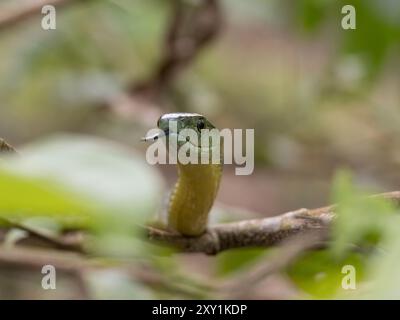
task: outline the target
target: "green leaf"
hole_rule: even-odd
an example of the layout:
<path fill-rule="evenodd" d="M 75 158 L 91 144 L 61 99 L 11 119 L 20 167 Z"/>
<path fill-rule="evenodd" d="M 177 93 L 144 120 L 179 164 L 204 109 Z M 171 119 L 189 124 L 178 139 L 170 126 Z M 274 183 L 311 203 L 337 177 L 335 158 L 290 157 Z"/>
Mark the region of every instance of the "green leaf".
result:
<path fill-rule="evenodd" d="M 347 265 L 350 265 L 354 267 L 356 271 L 356 283 L 357 283 L 364 278 L 365 270 L 365 257 L 358 253 L 351 253 L 344 258 L 339 260 L 334 258 L 328 250 L 322 250 L 320 251 L 307 253 L 288 268 L 287 272 L 290 277 L 298 287 L 313 298 L 321 299 L 332 298 L 340 295 L 345 296 L 349 294 L 349 292 L 341 287 L 343 279 L 346 275 L 346 273 L 342 273 L 342 268 Z"/>
<path fill-rule="evenodd" d="M 7 172 L 3 167 L 0 171 L 0 218 L 4 218 L 18 221 L 33 217 L 44 216 L 52 218 L 67 228 L 77 228 L 89 226 L 92 213 L 96 210 L 93 203 L 91 204 L 74 194 L 49 181 L 27 177 L 13 173 Z M 0 219 L 0 224 L 5 222 Z"/>
<path fill-rule="evenodd" d="M 334 254 L 338 256 L 344 253 L 349 248 L 348 244 L 376 244 L 386 227 L 389 218 L 394 215 L 397 211 L 392 203 L 380 197 L 369 197 L 366 192 L 361 191 L 354 186 L 350 173 L 346 171 L 339 171 L 334 179 L 332 191 L 332 202 L 338 204 L 336 221 L 334 221 L 332 234 L 334 239 L 332 249 Z"/>
<path fill-rule="evenodd" d="M 10 158 L 1 167 L 1 182 L 2 194 L 0 208 L 3 215 L 16 218 L 36 216 L 50 216 L 64 222 L 65 218 L 72 223 L 86 221 L 108 230 L 117 229 L 130 230 L 138 224 L 143 223 L 145 219 L 155 212 L 162 192 L 162 181 L 155 171 L 145 163 L 143 157 L 105 140 L 79 135 L 66 135 L 50 138 L 34 144 L 21 150 L 21 156 Z M 93 217 L 88 220 L 88 215 Z"/>
<path fill-rule="evenodd" d="M 298 16 L 301 20 L 301 22 L 305 30 L 310 31 L 315 31 L 321 24 L 327 16 L 327 9 L 331 6 L 332 1 L 328 0 L 300 0 L 296 1 L 297 11 Z"/>
<path fill-rule="evenodd" d="M 267 250 L 264 248 L 242 248 L 240 249 L 234 249 L 223 252 L 219 254 L 216 258 L 216 263 L 217 273 L 222 276 L 229 275 L 233 273 L 244 269 L 250 266 L 266 254 Z"/>

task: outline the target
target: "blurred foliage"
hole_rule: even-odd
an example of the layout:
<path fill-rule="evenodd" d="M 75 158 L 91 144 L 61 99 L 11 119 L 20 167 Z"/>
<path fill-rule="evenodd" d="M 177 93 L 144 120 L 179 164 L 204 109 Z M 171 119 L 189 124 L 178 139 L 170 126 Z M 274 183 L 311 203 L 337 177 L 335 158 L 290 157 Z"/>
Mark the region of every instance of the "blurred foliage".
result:
<path fill-rule="evenodd" d="M 250 267 L 256 262 L 265 257 L 267 253 L 266 249 L 260 248 L 245 248 L 241 249 L 235 249 L 229 250 L 225 252 L 220 253 L 217 257 L 217 274 L 224 276 L 233 275 L 231 274 L 243 270 L 244 270 Z"/>
<path fill-rule="evenodd" d="M 315 32 L 321 28 L 327 21 L 338 24 L 343 16 L 341 13 L 341 8 L 346 5 L 350 5 L 354 6 L 356 13 L 357 28 L 348 32 L 343 32 L 342 37 L 338 39 L 341 45 L 341 54 L 358 56 L 366 69 L 366 75 L 370 78 L 376 75 L 383 65 L 388 54 L 399 54 L 400 28 L 400 7 L 397 1 L 389 0 L 384 1 L 364 0 L 343 1 L 331 0 L 301 0 L 296 2 L 298 9 L 300 21 L 306 30 Z"/>
<path fill-rule="evenodd" d="M 35 217 L 50 218 L 61 224 L 61 228 L 84 228 L 96 231 L 102 236 L 95 243 L 100 251 L 116 254 L 133 251 L 138 244 L 131 241 L 137 226 L 146 221 L 156 210 L 162 191 L 163 184 L 161 178 L 145 164 L 141 157 L 109 142 L 94 138 L 77 135 L 49 138 L 45 141 L 36 143 L 21 150 L 21 155 L 8 156 L 1 165 L 0 188 L 2 198 L 0 202 L 1 217 L 17 221 Z"/>
<path fill-rule="evenodd" d="M 398 291 L 400 275 L 397 266 L 399 262 L 400 238 L 399 228 L 400 224 L 399 209 L 392 203 L 387 200 L 376 197 L 368 197 L 366 192 L 355 186 L 348 171 L 339 171 L 333 184 L 332 193 L 332 199 L 338 204 L 337 215 L 333 227 L 331 247 L 325 250 L 308 254 L 302 257 L 288 268 L 288 273 L 303 291 L 315 298 L 362 298 L 385 299 L 399 299 L 400 295 Z M 356 289 L 346 289 L 342 287 L 342 280 L 346 273 L 342 273 L 342 268 L 348 264 L 355 268 Z"/>
<path fill-rule="evenodd" d="M 358 243 L 362 242 L 365 244 L 369 243 L 373 244 L 377 244 L 380 239 L 382 230 L 385 230 L 385 226 L 396 211 L 396 209 L 393 204 L 377 197 L 367 197 L 368 193 L 364 191 L 362 192 L 352 184 L 351 175 L 345 171 L 340 171 L 337 175 L 334 182 L 332 199 L 333 203 L 339 203 L 338 211 L 338 217 L 335 222 L 333 233 L 334 240 L 332 249 L 334 254 L 339 255 L 345 252 L 346 246 L 350 243 Z"/>
<path fill-rule="evenodd" d="M 2 160 L 0 179 L 0 216 L 10 221 L 27 222 L 31 225 L 45 229 L 51 226 L 51 231 L 72 228 L 90 228 L 94 237 L 87 246 L 92 252 L 103 257 L 118 257 L 124 259 L 135 257 L 142 261 L 148 261 L 162 273 L 167 274 L 172 283 L 185 283 L 191 295 L 209 297 L 201 283 L 186 274 L 171 255 L 173 251 L 142 241 L 139 233 L 133 231 L 154 213 L 161 193 L 162 181 L 155 172 L 144 163 L 139 156 L 105 140 L 77 135 L 54 137 L 21 149 L 21 155 L 8 155 Z M 398 209 L 388 201 L 377 197 L 366 197 L 367 193 L 354 185 L 348 171 L 340 171 L 333 182 L 332 201 L 339 204 L 332 234 L 333 239 L 331 248 L 305 254 L 287 268 L 287 273 L 299 288 L 314 298 L 362 297 L 385 298 L 398 298 L 397 287 L 400 277 L 395 266 L 399 263 L 400 239 L 398 230 L 400 223 Z M 145 298 L 156 297 L 155 292 L 118 271 L 110 269 L 91 273 L 86 280 L 94 297 L 101 298 Z M 226 251 L 217 256 L 217 276 L 234 276 L 237 271 L 249 269 L 255 262 L 268 258 L 268 251 L 257 247 Z M 357 289 L 350 292 L 341 288 L 343 276 L 342 269 L 344 265 L 353 265 L 356 270 Z M 54 223 L 60 226 L 54 230 Z"/>
<path fill-rule="evenodd" d="M 163 35 L 163 29 L 167 11 L 163 1 L 137 1 L 91 1 L 65 8 L 57 17 L 57 29 L 53 32 L 43 32 L 37 19 L 23 24 L 11 33 L 6 32 L 0 35 L 0 45 L 2 49 L 0 55 L 0 95 L 2 103 L 1 118 L 5 127 L 10 127 L 9 122 L 17 121 L 21 129 L 14 133 L 26 140 L 30 137 L 63 128 L 75 128 L 92 123 L 93 108 L 105 103 L 125 88 L 132 80 L 141 79 L 149 74 L 159 55 L 158 45 Z"/>
<path fill-rule="evenodd" d="M 306 173 L 297 191 L 308 189 L 313 196 L 317 190 L 308 185 L 313 177 L 326 182 L 339 165 L 348 165 L 354 172 L 354 182 L 348 173 L 339 173 L 335 178 L 331 201 L 340 203 L 338 218 L 334 225 L 332 247 L 327 250 L 307 254 L 287 269 L 289 276 L 300 289 L 313 298 L 350 297 L 396 298 L 400 282 L 398 271 L 400 244 L 397 209 L 378 199 L 363 199 L 366 192 L 398 187 L 400 156 L 400 112 L 399 78 L 400 3 L 396 0 L 252 0 L 222 0 L 225 24 L 220 37 L 201 54 L 193 64 L 181 72 L 166 95 L 165 111 L 195 111 L 205 114 L 221 127 L 256 128 L 256 173 L 263 169 L 286 170 L 294 175 Z M 57 16 L 57 31 L 43 32 L 38 16 L 0 33 L 0 136 L 18 145 L 41 137 L 46 139 L 20 150 L 23 156 L 3 160 L 0 167 L 0 216 L 27 221 L 32 225 L 57 230 L 81 227 L 92 229 L 94 240 L 87 244 L 93 254 L 150 261 L 159 271 L 191 291 L 192 298 L 212 295 L 193 276 L 168 249 L 143 242 L 133 230 L 156 212 L 162 195 L 163 179 L 143 162 L 143 154 L 128 152 L 108 141 L 81 135 L 46 138 L 52 132 L 69 131 L 104 136 L 139 148 L 138 141 L 146 126 L 138 119 L 122 119 L 99 112 L 103 105 L 151 74 L 163 53 L 163 39 L 170 15 L 172 2 L 157 0 L 94 0 L 62 8 Z M 88 282 L 95 297 L 182 298 L 181 287 L 173 293 L 143 286 L 115 269 L 92 274 Z M 260 249 L 239 249 L 220 254 L 209 269 L 219 278 L 232 277 L 266 258 L 268 253 Z M 343 264 L 354 264 L 360 284 L 355 292 L 345 292 L 340 288 Z M 343 30 L 340 25 L 342 5 L 351 4 L 356 8 L 357 30 Z M 265 199 L 263 212 L 270 212 L 268 196 L 260 193 L 259 198 Z M 367 248 L 367 253 L 354 252 L 349 244 Z M 286 185 L 281 189 L 287 199 Z"/>
<path fill-rule="evenodd" d="M 338 295 L 346 296 L 346 290 L 341 287 L 342 280 L 345 275 L 342 271 L 343 266 L 348 265 L 354 266 L 356 273 L 356 282 L 359 286 L 364 277 L 364 269 L 365 257 L 359 253 L 353 253 L 349 254 L 343 259 L 335 259 L 327 250 L 322 251 L 307 253 L 287 269 L 288 274 L 298 287 L 312 298 L 323 299 L 335 298 Z"/>

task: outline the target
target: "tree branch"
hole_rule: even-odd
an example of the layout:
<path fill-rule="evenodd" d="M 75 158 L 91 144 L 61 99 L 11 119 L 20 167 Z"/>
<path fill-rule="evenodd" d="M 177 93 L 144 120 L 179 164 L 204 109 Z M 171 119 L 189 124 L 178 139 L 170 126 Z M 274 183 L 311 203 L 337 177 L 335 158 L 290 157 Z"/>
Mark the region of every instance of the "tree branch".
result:
<path fill-rule="evenodd" d="M 1 137 L 0 139 L 0 153 L 3 152 L 16 152 L 16 150 L 9 144 L 4 140 Z"/>
<path fill-rule="evenodd" d="M 128 118 L 137 120 L 140 119 L 144 123 L 153 124 L 154 118 L 158 118 L 161 114 L 161 110 L 166 107 L 165 100 L 165 94 L 169 89 L 179 74 L 187 67 L 191 64 L 202 51 L 206 47 L 215 39 L 221 29 L 222 21 L 222 13 L 220 1 L 216 0 L 204 0 L 193 3 L 182 0 L 175 0 L 170 2 L 173 5 L 171 18 L 163 41 L 161 50 L 162 54 L 159 62 L 148 79 L 135 83 L 129 85 L 126 92 L 116 96 L 100 106 L 102 110 L 111 112 L 126 119 Z"/>
<path fill-rule="evenodd" d="M 219 0 L 203 0 L 195 4 L 182 0 L 175 0 L 173 3 L 173 11 L 171 20 L 164 40 L 161 61 L 150 78 L 142 83 L 135 84 L 131 89 L 131 93 L 135 96 L 139 94 L 151 99 L 158 98 L 166 89 L 171 83 L 178 72 L 193 61 L 200 52 L 206 46 L 215 38 L 219 31 L 222 23 L 222 18 Z"/>
<path fill-rule="evenodd" d="M 201 252 L 212 255 L 228 249 L 244 247 L 267 247 L 279 244 L 284 240 L 296 235 L 313 230 L 320 230 L 328 227 L 335 216 L 335 211 L 336 205 L 332 205 L 315 209 L 306 209 L 304 208 L 285 213 L 279 216 L 221 224 L 210 227 L 206 233 L 198 237 L 186 237 L 179 234 L 151 227 L 147 227 L 148 235 L 150 239 L 174 245 L 180 250 L 184 252 Z M 375 195 L 374 196 L 381 197 L 393 201 L 398 205 L 400 204 L 400 191 L 391 192 Z"/>

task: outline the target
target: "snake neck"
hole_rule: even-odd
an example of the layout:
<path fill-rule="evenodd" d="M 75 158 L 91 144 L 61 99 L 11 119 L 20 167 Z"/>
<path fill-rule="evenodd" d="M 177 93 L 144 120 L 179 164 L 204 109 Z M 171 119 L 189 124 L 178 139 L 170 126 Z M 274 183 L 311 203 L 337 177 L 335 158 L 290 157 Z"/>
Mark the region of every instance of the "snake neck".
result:
<path fill-rule="evenodd" d="M 169 227 L 184 235 L 193 236 L 198 236 L 206 231 L 209 213 L 216 197 L 220 182 L 222 173 L 222 160 L 220 164 L 188 164 L 184 165 L 178 163 L 178 180 L 171 194 L 168 213 L 168 223 Z"/>

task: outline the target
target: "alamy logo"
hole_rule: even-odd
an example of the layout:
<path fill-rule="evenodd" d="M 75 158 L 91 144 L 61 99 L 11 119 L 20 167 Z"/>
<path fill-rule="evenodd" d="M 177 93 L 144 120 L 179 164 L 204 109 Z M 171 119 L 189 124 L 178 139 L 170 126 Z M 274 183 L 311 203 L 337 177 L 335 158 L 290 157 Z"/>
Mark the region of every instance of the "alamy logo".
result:
<path fill-rule="evenodd" d="M 342 7 L 341 12 L 342 14 L 346 14 L 344 15 L 341 21 L 341 25 L 344 30 L 347 30 L 352 29 L 352 30 L 356 29 L 356 10 L 354 6 L 350 5 L 346 5 Z"/>
<path fill-rule="evenodd" d="M 355 290 L 356 288 L 356 270 L 354 266 L 352 265 L 344 265 L 341 270 L 342 274 L 346 274 L 345 275 L 342 279 L 342 283 L 341 284 L 343 289 L 346 290 L 350 290 L 348 289 Z"/>
<path fill-rule="evenodd" d="M 44 16 L 42 19 L 41 24 L 42 29 L 45 30 L 55 30 L 56 28 L 56 10 L 54 6 L 52 5 L 46 5 L 42 7 L 42 11 L 41 11 Z"/>
<path fill-rule="evenodd" d="M 49 290 L 50 289 L 55 290 L 56 288 L 56 270 L 54 266 L 52 265 L 44 265 L 42 268 L 41 273 L 44 274 L 41 284 L 43 289 L 45 290 Z"/>

